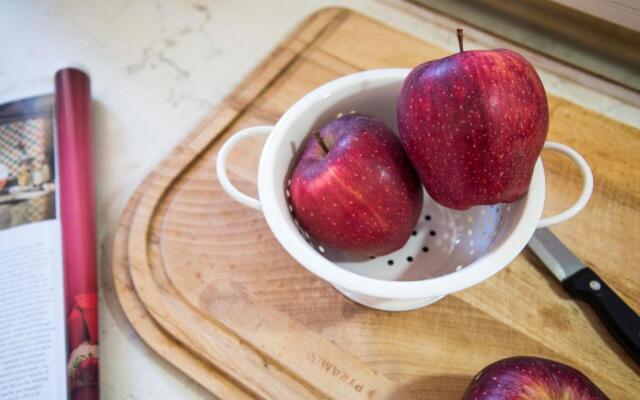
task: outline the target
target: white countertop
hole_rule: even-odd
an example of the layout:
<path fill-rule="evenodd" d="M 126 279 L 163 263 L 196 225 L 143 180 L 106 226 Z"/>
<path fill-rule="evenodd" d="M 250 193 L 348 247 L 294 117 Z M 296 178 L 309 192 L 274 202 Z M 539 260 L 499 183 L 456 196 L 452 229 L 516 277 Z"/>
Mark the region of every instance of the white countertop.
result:
<path fill-rule="evenodd" d="M 419 11 L 407 13 L 414 6 L 393 1 L 324 1 L 276 0 L 268 1 L 92 0 L 74 1 L 0 0 L 0 48 L 4 49 L 0 62 L 0 102 L 39 93 L 52 87 L 52 75 L 56 68 L 69 62 L 82 64 L 91 74 L 94 105 L 97 207 L 101 256 L 101 382 L 103 399 L 210 399 L 210 395 L 147 348 L 129 325 L 119 306 L 111 283 L 109 259 L 110 236 L 129 196 L 144 177 L 183 137 L 213 105 L 224 97 L 283 38 L 306 16 L 323 7 L 336 4 L 350 7 L 455 51 L 458 45 L 454 36 L 419 19 Z M 540 72 L 548 92 L 561 96 L 631 125 L 640 127 L 640 114 L 636 108 L 591 90 L 585 89 L 545 71 Z M 466 41 L 466 47 L 473 47 L 473 41 Z"/>

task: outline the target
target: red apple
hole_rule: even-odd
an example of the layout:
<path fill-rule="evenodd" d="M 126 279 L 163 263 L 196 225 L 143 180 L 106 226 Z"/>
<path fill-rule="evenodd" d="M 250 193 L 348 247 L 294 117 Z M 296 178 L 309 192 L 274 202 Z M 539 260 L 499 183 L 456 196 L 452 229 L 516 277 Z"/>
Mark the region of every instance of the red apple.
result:
<path fill-rule="evenodd" d="M 581 372 L 567 365 L 547 359 L 532 357 L 515 357 L 501 360 L 487 366 L 475 377 L 463 396 L 463 400 L 524 400 L 537 399 L 560 400 L 608 400 L 607 396 Z"/>
<path fill-rule="evenodd" d="M 294 214 L 304 230 L 323 246 L 369 256 L 382 255 L 401 248 L 409 238 L 419 217 L 423 201 L 422 189 L 418 178 L 405 154 L 397 136 L 378 118 L 363 114 L 348 114 L 332 121 L 308 139 L 292 174 L 290 186 L 290 199 Z"/>
<path fill-rule="evenodd" d="M 459 35 L 461 52 L 420 65 L 413 69 L 405 80 L 397 104 L 399 136 L 410 159 L 429 195 L 441 205 L 460 210 L 474 206 L 516 201 L 527 193 L 535 163 L 542 149 L 548 130 L 548 106 L 544 88 L 535 70 L 525 58 L 515 52 L 503 49 L 488 51 L 462 51 L 462 39 Z"/>

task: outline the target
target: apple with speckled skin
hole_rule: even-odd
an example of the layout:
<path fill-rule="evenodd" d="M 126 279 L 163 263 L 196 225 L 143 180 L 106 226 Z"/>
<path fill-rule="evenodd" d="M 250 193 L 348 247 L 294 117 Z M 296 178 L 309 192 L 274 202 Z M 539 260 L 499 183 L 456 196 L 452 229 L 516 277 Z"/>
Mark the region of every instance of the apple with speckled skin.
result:
<path fill-rule="evenodd" d="M 290 202 L 295 216 L 303 229 L 323 246 L 364 256 L 383 255 L 401 248 L 409 238 L 419 218 L 423 202 L 422 186 L 395 133 L 376 117 L 359 113 L 353 113 L 339 117 L 313 133 L 306 142 L 291 176 L 290 189 Z"/>
<path fill-rule="evenodd" d="M 406 152 L 430 196 L 443 206 L 463 210 L 472 206 L 515 202 L 527 193 L 535 164 L 546 138 L 548 126 L 548 105 L 544 88 L 536 71 L 524 57 L 512 51 L 503 49 L 488 51 L 462 51 L 462 36 L 459 29 L 460 52 L 444 58 L 427 62 L 414 68 L 405 79 L 397 104 L 397 114 L 399 135 Z"/>
<path fill-rule="evenodd" d="M 463 400 L 529 400 L 534 399 L 557 400 L 608 400 L 607 396 L 581 372 L 562 363 L 546 359 L 534 357 L 512 357 L 495 362 L 486 367 L 475 377 L 463 396 Z"/>

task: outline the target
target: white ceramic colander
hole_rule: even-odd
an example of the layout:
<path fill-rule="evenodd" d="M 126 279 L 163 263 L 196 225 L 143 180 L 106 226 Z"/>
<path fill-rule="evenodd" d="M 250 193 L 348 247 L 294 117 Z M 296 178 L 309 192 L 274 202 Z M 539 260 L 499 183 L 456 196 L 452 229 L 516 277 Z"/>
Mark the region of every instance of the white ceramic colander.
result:
<path fill-rule="evenodd" d="M 403 248 L 385 256 L 367 259 L 350 259 L 330 254 L 301 229 L 290 210 L 287 187 L 292 166 L 291 144 L 298 148 L 309 132 L 326 124 L 339 113 L 353 110 L 374 115 L 382 119 L 392 129 L 396 128 L 396 100 L 409 69 L 384 69 L 361 72 L 332 81 L 310 92 L 295 103 L 274 126 L 261 126 L 244 129 L 233 136 L 222 146 L 217 158 L 217 174 L 222 187 L 233 198 L 243 204 L 262 211 L 272 232 L 290 255 L 311 272 L 332 284 L 336 289 L 352 300 L 373 308 L 392 311 L 408 310 L 428 305 L 451 293 L 470 287 L 490 277 L 508 264 L 526 245 L 536 228 L 556 224 L 575 216 L 588 203 L 593 187 L 592 174 L 585 160 L 574 150 L 562 144 L 547 142 L 544 148 L 566 153 L 579 167 L 583 176 L 583 190 L 578 200 L 567 210 L 555 216 L 540 220 L 545 196 L 544 170 L 540 158 L 536 163 L 528 194 L 515 203 L 474 207 L 464 212 L 441 207 L 426 194 L 423 212 L 413 234 Z M 226 160 L 231 149 L 240 141 L 253 135 L 269 135 L 261 155 L 258 176 L 259 200 L 243 194 L 232 185 L 226 174 Z"/>

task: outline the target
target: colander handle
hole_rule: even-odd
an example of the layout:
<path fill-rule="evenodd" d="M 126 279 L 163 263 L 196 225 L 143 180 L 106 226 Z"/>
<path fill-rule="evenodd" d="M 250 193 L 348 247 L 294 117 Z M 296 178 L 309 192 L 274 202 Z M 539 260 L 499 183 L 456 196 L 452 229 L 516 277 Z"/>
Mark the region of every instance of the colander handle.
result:
<path fill-rule="evenodd" d="M 591 196 L 593 189 L 593 177 L 591 169 L 584 158 L 577 152 L 569 146 L 555 142 L 547 141 L 544 145 L 544 149 L 556 151 L 565 154 L 575 162 L 579 168 L 581 172 L 583 180 L 583 186 L 581 194 L 574 204 L 564 211 L 556 215 L 541 219 L 538 224 L 537 228 L 542 228 L 557 224 L 573 217 L 585 207 Z"/>
<path fill-rule="evenodd" d="M 231 136 L 224 144 L 218 153 L 216 163 L 216 171 L 218 179 L 222 187 L 230 197 L 244 205 L 257 210 L 261 209 L 260 201 L 243 193 L 232 184 L 227 175 L 226 164 L 229 153 L 234 148 L 236 144 L 250 137 L 258 135 L 268 135 L 272 130 L 274 126 L 257 126 L 244 129 Z"/>

